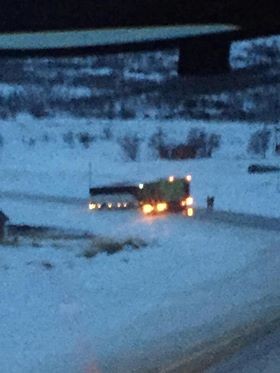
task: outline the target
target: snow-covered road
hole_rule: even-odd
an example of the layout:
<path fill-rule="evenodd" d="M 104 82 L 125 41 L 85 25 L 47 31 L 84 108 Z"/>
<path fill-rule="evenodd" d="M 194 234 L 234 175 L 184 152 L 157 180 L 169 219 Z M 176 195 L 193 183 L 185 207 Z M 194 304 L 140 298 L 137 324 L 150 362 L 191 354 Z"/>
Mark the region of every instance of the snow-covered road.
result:
<path fill-rule="evenodd" d="M 225 373 L 223 372 L 232 373 L 258 373 L 262 372 L 269 373 L 278 373 L 280 369 L 280 331 L 279 329 L 274 332 L 270 332 L 266 337 L 259 340 L 249 346 L 241 351 L 237 353 L 228 361 L 219 364 L 211 369 L 209 369 L 208 373 Z"/>

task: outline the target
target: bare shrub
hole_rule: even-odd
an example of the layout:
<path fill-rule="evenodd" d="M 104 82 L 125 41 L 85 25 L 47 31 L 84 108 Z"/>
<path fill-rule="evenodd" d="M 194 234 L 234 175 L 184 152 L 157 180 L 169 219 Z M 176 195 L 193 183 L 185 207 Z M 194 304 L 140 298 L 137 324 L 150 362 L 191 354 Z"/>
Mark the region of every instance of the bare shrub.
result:
<path fill-rule="evenodd" d="M 124 120 L 130 119 L 134 119 L 136 116 L 135 110 L 130 107 L 123 105 L 121 105 L 121 108 L 119 113 L 121 118 L 122 119 L 126 119 Z"/>
<path fill-rule="evenodd" d="M 31 115 L 39 119 L 48 116 L 48 111 L 47 106 L 44 102 L 38 101 L 30 101 L 29 104 L 28 110 Z"/>
<path fill-rule="evenodd" d="M 71 147 L 73 147 L 75 141 L 73 132 L 72 131 L 68 131 L 68 132 L 63 134 L 63 141 Z"/>
<path fill-rule="evenodd" d="M 205 131 L 198 129 L 194 128 L 190 130 L 190 131 L 187 138 L 187 145 L 191 147 L 195 150 L 197 156 L 202 158 L 203 157 L 211 157 L 214 150 L 215 150 L 219 147 L 220 143 L 220 135 L 214 134 L 208 134 L 204 132 Z"/>
<path fill-rule="evenodd" d="M 43 267 L 44 268 L 48 270 L 50 270 L 54 268 L 54 266 L 51 262 L 47 261 L 42 261 L 41 264 Z"/>
<path fill-rule="evenodd" d="M 97 243 L 97 247 L 99 251 L 104 251 L 111 255 L 120 251 L 127 247 L 130 247 L 134 249 L 138 249 L 146 245 L 146 243 L 139 239 L 130 238 L 123 240 L 119 241 L 109 240 L 102 240 Z"/>
<path fill-rule="evenodd" d="M 37 248 L 43 247 L 42 246 L 42 244 L 36 241 L 32 241 L 32 247 Z"/>
<path fill-rule="evenodd" d="M 155 134 L 151 138 L 149 142 L 149 146 L 156 151 L 157 155 L 160 159 L 179 160 L 187 159 L 196 157 L 196 149 L 192 146 L 188 144 L 184 144 L 174 145 L 166 143 L 164 138 L 165 136 L 161 128 L 159 128 Z"/>
<path fill-rule="evenodd" d="M 104 140 L 111 140 L 113 136 L 112 129 L 108 126 L 103 129 L 101 138 Z"/>
<path fill-rule="evenodd" d="M 42 137 L 42 141 L 46 143 L 48 143 L 50 139 L 50 136 L 46 133 L 44 133 Z"/>
<path fill-rule="evenodd" d="M 134 135 L 127 135 L 123 137 L 118 140 L 119 144 L 120 145 L 125 156 L 128 160 L 136 161 L 139 151 L 140 143 L 140 139 L 137 134 L 132 134 Z"/>
<path fill-rule="evenodd" d="M 182 143 L 177 145 L 171 144 L 166 143 L 164 134 L 162 130 L 158 129 L 156 133 L 152 136 L 149 142 L 149 146 L 154 150 L 155 150 L 159 158 L 164 159 L 175 160 L 179 160 L 190 159 L 198 157 L 211 157 L 214 150 L 218 148 L 220 144 L 220 136 L 216 134 L 207 134 L 203 131 L 198 129 L 191 129 L 186 140 L 186 143 Z"/>
<path fill-rule="evenodd" d="M 93 257 L 98 253 L 96 247 L 91 247 L 87 248 L 83 253 L 82 256 L 83 256 L 88 259 L 92 258 Z"/>
<path fill-rule="evenodd" d="M 158 128 L 156 132 L 151 136 L 149 143 L 150 146 L 156 149 L 157 149 L 162 145 L 164 145 L 164 134 L 161 128 Z"/>
<path fill-rule="evenodd" d="M 87 132 L 82 132 L 77 135 L 79 141 L 85 148 L 89 148 L 90 144 L 94 141 L 94 136 L 91 135 Z"/>
<path fill-rule="evenodd" d="M 167 144 L 163 144 L 159 146 L 158 150 L 158 154 L 160 159 L 178 160 L 191 159 L 196 158 L 197 153 L 195 147 L 191 145 L 185 144 L 173 145 Z"/>
<path fill-rule="evenodd" d="M 157 130 L 151 137 L 148 144 L 151 149 L 156 152 L 156 155 L 161 158 L 168 158 L 168 154 L 169 150 L 168 146 L 165 144 L 164 137 L 165 136 L 161 128 L 158 128 Z"/>
<path fill-rule="evenodd" d="M 191 145 L 187 144 L 179 144 L 178 146 L 172 147 L 170 151 L 169 152 L 170 159 L 177 160 L 191 159 L 196 158 L 197 152 L 195 147 Z"/>
<path fill-rule="evenodd" d="M 146 242 L 141 239 L 135 238 L 129 238 L 122 240 L 119 241 L 111 239 L 102 238 L 98 238 L 93 240 L 88 248 L 83 252 L 82 256 L 88 259 L 89 259 L 102 252 L 106 252 L 109 256 L 120 251 L 128 247 L 132 248 L 133 249 L 138 249 L 142 247 L 146 246 Z"/>
<path fill-rule="evenodd" d="M 28 145 L 32 147 L 35 146 L 36 142 L 37 141 L 33 138 L 30 138 L 28 142 Z"/>
<path fill-rule="evenodd" d="M 257 131 L 251 136 L 251 137 L 249 141 L 248 148 L 248 152 L 253 154 L 260 155 L 264 158 L 268 149 L 271 136 L 271 131 L 265 128 L 262 129 Z"/>
<path fill-rule="evenodd" d="M 213 151 L 219 148 L 221 139 L 221 136 L 216 134 L 210 134 L 208 138 L 207 148 L 208 156 L 211 157 Z"/>
<path fill-rule="evenodd" d="M 187 143 L 191 146 L 195 148 L 198 155 L 198 156 L 202 157 L 205 156 L 206 152 L 206 144 L 207 140 L 206 139 L 206 135 L 204 131 L 197 129 L 191 129 L 188 135 L 187 139 Z"/>

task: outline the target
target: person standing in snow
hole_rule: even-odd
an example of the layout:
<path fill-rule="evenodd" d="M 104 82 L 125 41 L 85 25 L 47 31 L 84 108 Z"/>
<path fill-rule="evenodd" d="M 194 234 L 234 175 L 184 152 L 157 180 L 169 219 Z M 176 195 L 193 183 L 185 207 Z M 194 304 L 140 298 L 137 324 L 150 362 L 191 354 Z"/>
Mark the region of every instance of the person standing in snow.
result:
<path fill-rule="evenodd" d="M 214 207 L 214 196 L 207 196 L 207 209 L 208 211 L 212 211 Z"/>

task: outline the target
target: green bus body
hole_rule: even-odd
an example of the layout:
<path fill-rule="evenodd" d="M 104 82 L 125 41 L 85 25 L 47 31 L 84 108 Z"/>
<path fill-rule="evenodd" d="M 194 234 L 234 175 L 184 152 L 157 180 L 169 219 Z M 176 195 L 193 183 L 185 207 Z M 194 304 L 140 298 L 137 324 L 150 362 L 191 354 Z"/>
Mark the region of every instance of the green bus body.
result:
<path fill-rule="evenodd" d="M 167 179 L 163 179 L 153 182 L 148 182 L 144 184 L 134 185 L 118 185 L 98 187 L 93 187 L 89 190 L 91 198 L 89 205 L 89 209 L 97 209 L 108 208 L 112 209 L 117 208 L 135 208 L 142 207 L 146 204 L 156 207 L 157 203 L 166 203 L 169 211 L 181 211 L 191 206 L 187 206 L 186 203 L 187 198 L 190 197 L 190 182 L 185 178 L 178 178 L 170 177 Z"/>
<path fill-rule="evenodd" d="M 176 179 L 171 182 L 164 179 L 158 180 L 160 181 L 145 184 L 143 189 L 139 190 L 139 194 L 138 198 L 141 202 L 154 201 L 158 201 L 173 202 L 180 201 L 189 195 L 189 183 L 184 180 L 186 179 Z"/>

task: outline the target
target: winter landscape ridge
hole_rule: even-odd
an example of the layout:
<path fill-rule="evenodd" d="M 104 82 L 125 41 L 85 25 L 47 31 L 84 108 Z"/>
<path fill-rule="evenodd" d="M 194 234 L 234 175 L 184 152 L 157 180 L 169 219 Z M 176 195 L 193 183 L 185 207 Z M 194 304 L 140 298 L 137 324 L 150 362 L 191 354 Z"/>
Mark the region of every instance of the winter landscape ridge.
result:
<path fill-rule="evenodd" d="M 193 98 L 189 92 L 184 102 L 184 87 L 173 74 L 171 66 L 177 55 L 168 51 L 165 60 L 159 52 L 131 58 L 132 70 L 122 72 L 121 56 L 111 60 L 112 67 L 95 67 L 95 63 L 102 64 L 102 59 L 52 60 L 7 60 L 2 71 L 1 96 L 0 148 L 1 174 L 1 208 L 10 218 L 9 224 L 51 228 L 55 231 L 27 234 L 9 234 L 1 246 L 0 258 L 1 300 L 0 368 L 2 372 L 125 372 L 162 371 L 188 356 L 203 343 L 211 348 L 213 341 L 226 337 L 229 341 L 232 332 L 275 320 L 279 315 L 279 235 L 277 231 L 255 226 L 199 219 L 199 215 L 193 219 L 178 215 L 144 218 L 138 211 L 90 213 L 87 208 L 90 163 L 92 170 L 91 185 L 103 185 L 119 182 L 139 183 L 171 175 L 179 177 L 192 174 L 192 192 L 197 208 L 205 208 L 207 195 L 215 195 L 215 210 L 279 219 L 279 173 L 249 174 L 248 167 L 255 163 L 279 166 L 279 157 L 275 152 L 279 119 L 277 64 L 278 37 L 259 45 L 244 43 L 233 48 L 232 61 L 245 64 L 256 73 L 257 84 L 241 82 L 240 90 L 227 80 L 230 90 L 224 91 L 225 81 L 218 84 L 214 95 L 203 91 L 203 79 Z M 181 160 L 162 158 L 157 151 L 157 141 L 163 141 L 165 146 L 174 147 L 202 134 L 205 141 L 214 134 L 216 140 L 208 157 L 200 146 L 197 158 Z M 163 73 L 140 71 L 152 65 L 153 58 L 167 64 Z M 160 92 L 160 81 L 167 93 L 172 85 L 174 101 Z M 268 140 L 264 145 L 256 134 L 269 131 Z M 251 66 L 245 50 L 256 49 Z M 138 83 L 145 93 L 141 96 L 136 89 Z M 80 69 L 87 75 L 86 79 L 79 78 Z M 256 65 L 262 57 L 267 59 L 263 65 Z M 105 80 L 114 82 L 104 88 Z M 274 50 L 272 56 L 262 50 Z M 109 247 L 118 252 L 109 255 Z M 53 79 L 61 83 L 53 85 Z"/>

